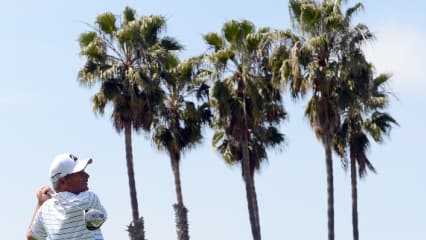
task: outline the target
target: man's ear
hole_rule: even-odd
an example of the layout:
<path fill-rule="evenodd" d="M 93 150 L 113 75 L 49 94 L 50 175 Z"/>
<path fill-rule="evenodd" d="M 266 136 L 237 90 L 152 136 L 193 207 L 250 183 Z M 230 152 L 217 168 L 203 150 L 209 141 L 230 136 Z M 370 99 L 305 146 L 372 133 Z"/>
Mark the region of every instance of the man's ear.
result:
<path fill-rule="evenodd" d="M 58 185 L 59 189 L 63 189 L 66 184 L 67 180 L 66 181 L 66 177 L 61 177 L 63 178 L 59 178 L 58 181 Z"/>

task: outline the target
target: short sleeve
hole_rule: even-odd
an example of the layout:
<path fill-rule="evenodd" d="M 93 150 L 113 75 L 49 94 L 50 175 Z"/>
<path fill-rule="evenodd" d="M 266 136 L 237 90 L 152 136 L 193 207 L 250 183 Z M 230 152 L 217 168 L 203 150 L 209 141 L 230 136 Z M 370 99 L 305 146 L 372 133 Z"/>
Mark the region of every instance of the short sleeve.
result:
<path fill-rule="evenodd" d="M 33 222 L 31 225 L 29 232 L 32 237 L 38 240 L 45 240 L 47 236 L 47 234 L 43 224 L 42 217 L 42 208 L 39 208 L 37 212 Z"/>
<path fill-rule="evenodd" d="M 104 215 L 106 220 L 107 216 L 107 213 L 105 209 L 101 203 L 96 193 L 89 191 L 88 191 L 84 193 L 84 195 L 83 200 L 86 206 L 86 208 L 95 209 L 101 211 Z"/>

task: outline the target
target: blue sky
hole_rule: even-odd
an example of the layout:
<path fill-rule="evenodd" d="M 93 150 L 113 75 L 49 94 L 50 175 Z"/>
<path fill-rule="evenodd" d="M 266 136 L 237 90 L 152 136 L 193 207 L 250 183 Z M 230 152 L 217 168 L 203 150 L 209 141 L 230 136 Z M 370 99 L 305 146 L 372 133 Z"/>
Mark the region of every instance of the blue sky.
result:
<path fill-rule="evenodd" d="M 92 112 L 90 98 L 96 90 L 80 88 L 76 80 L 77 73 L 84 63 L 84 59 L 79 56 L 78 35 L 89 29 L 86 23 L 92 24 L 98 14 L 108 10 L 119 15 L 126 5 L 135 8 L 139 15 L 158 14 L 166 16 L 168 20 L 167 34 L 175 37 L 187 47 L 181 57 L 193 56 L 206 50 L 201 35 L 211 31 L 219 31 L 224 21 L 232 19 L 249 19 L 258 26 L 269 26 L 273 28 L 291 28 L 286 1 L 266 0 L 259 2 L 238 0 L 230 1 L 161 0 L 155 1 L 134 1 L 108 0 L 40 1 L 16 0 L 3 3 L 0 12 L 1 35 L 0 54 L 1 83 L 0 106 L 2 113 L 0 120 L 1 135 L 2 173 L 0 179 L 2 193 L 1 212 L 2 239 L 23 239 L 36 203 L 35 192 L 40 185 L 48 183 L 48 168 L 55 154 L 71 152 L 81 157 L 92 157 L 95 163 L 88 167 L 90 188 L 97 192 L 109 213 L 109 218 L 103 228 L 105 239 L 127 239 L 126 226 L 131 219 L 124 150 L 124 137 L 113 130 L 109 116 L 97 117 Z M 426 214 L 425 162 L 426 82 L 424 77 L 426 49 L 426 21 L 424 1 L 371 1 L 364 1 L 365 9 L 353 20 L 367 24 L 377 37 L 376 41 L 366 46 L 366 55 L 376 66 L 378 72 L 391 72 L 393 76 L 390 87 L 395 95 L 388 110 L 400 123 L 382 145 L 371 145 L 369 156 L 378 171 L 377 175 L 371 174 L 359 182 L 359 203 L 360 235 L 363 240 L 384 239 L 392 240 L 409 239 L 416 240 L 425 239 L 424 218 Z M 281 126 L 288 141 L 283 151 L 270 151 L 269 161 L 256 176 L 256 181 L 263 239 L 327 239 L 325 154 L 303 115 L 304 103 L 286 100 L 285 105 L 291 118 Z M 192 239 L 246 240 L 251 238 L 244 187 L 239 167 L 228 167 L 211 148 L 211 132 L 207 131 L 204 143 L 199 148 L 185 154 L 181 166 L 184 202 L 189 210 L 189 226 Z M 148 239 L 175 239 L 174 213 L 172 205 L 176 200 L 170 163 L 166 155 L 155 150 L 146 135 L 134 135 L 134 153 L 136 180 L 140 212 L 145 220 L 146 235 Z M 335 157 L 335 226 L 337 239 L 351 239 L 351 226 L 350 178 Z"/>

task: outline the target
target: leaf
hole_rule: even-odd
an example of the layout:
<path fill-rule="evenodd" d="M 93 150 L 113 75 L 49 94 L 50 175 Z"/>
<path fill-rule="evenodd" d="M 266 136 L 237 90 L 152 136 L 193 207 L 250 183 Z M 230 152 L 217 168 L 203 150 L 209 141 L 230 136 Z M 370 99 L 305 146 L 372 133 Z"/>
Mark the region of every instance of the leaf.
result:
<path fill-rule="evenodd" d="M 193 67 L 192 62 L 188 61 L 182 62 L 184 63 L 179 64 L 177 68 L 179 73 L 185 78 L 190 78 L 192 75 L 193 71 Z"/>
<path fill-rule="evenodd" d="M 268 27 L 263 27 L 258 29 L 258 33 L 264 34 L 265 33 L 270 33 L 271 31 L 272 30 Z"/>
<path fill-rule="evenodd" d="M 96 33 L 91 31 L 92 32 L 87 32 L 80 34 L 79 39 L 80 48 L 81 47 L 87 47 L 97 36 L 97 34 Z"/>
<path fill-rule="evenodd" d="M 127 6 L 127 8 L 126 6 L 123 12 L 123 24 L 127 24 L 127 23 L 135 20 L 136 18 L 136 14 L 135 10 Z"/>
<path fill-rule="evenodd" d="M 309 39 L 308 39 L 307 43 L 314 48 L 320 48 L 327 45 L 327 36 L 324 34 L 320 35 L 318 35 Z"/>
<path fill-rule="evenodd" d="M 290 0 L 289 3 L 289 7 L 291 11 L 292 19 L 294 19 L 299 20 L 302 12 L 302 2 L 301 2 L 298 0 Z"/>
<path fill-rule="evenodd" d="M 145 36 L 149 37 L 150 34 L 155 35 L 156 38 L 158 34 L 165 26 L 166 22 L 164 17 L 156 15 L 151 15 L 149 16 L 145 16 L 142 18 L 141 31 Z"/>
<path fill-rule="evenodd" d="M 175 38 L 169 37 L 163 37 L 165 38 L 161 39 L 160 45 L 164 48 L 168 50 L 173 51 L 182 50 L 183 48 L 183 47 Z"/>
<path fill-rule="evenodd" d="M 242 34 L 242 36 L 246 36 L 251 33 L 254 33 L 255 31 L 255 27 L 253 23 L 247 20 L 241 20 L 239 24 L 240 30 L 240 34 Z"/>
<path fill-rule="evenodd" d="M 235 55 L 233 54 L 235 53 L 229 50 L 220 50 L 212 54 L 212 58 L 215 63 L 221 66 L 225 66 L 228 60 L 233 59 Z"/>
<path fill-rule="evenodd" d="M 120 43 L 123 44 L 123 43 L 128 41 L 132 41 L 136 40 L 139 36 L 138 37 L 138 33 L 140 26 L 140 22 L 138 21 L 133 21 L 131 22 L 126 23 L 128 24 L 123 25 L 121 29 L 117 32 L 116 36 Z"/>
<path fill-rule="evenodd" d="M 101 14 L 97 17 L 96 22 L 99 26 L 102 31 L 108 34 L 112 34 L 116 29 L 115 23 L 116 19 L 114 15 L 112 13 L 108 12 Z"/>
<path fill-rule="evenodd" d="M 101 58 L 105 53 L 105 49 L 104 44 L 100 41 L 92 41 L 86 48 L 81 51 L 81 55 L 87 56 L 93 58 Z"/>
<path fill-rule="evenodd" d="M 213 146 L 215 146 L 219 145 L 219 142 L 224 138 L 225 132 L 223 131 L 216 131 L 214 134 L 212 142 L 213 144 Z"/>
<path fill-rule="evenodd" d="M 235 42 L 238 37 L 240 30 L 238 22 L 234 20 L 232 20 L 225 23 L 222 29 L 223 34 L 224 32 L 225 39 L 229 42 Z"/>
<path fill-rule="evenodd" d="M 302 24 L 306 26 L 313 25 L 317 23 L 321 15 L 320 9 L 313 3 L 306 3 L 301 6 L 301 15 L 300 17 L 302 21 Z"/>
<path fill-rule="evenodd" d="M 354 7 L 349 8 L 346 10 L 346 14 L 345 16 L 349 21 L 350 19 L 354 13 L 355 13 L 363 9 L 364 9 L 364 5 L 362 3 L 358 2 L 358 3 L 353 6 Z"/>
<path fill-rule="evenodd" d="M 203 37 L 207 44 L 214 47 L 216 51 L 222 48 L 223 48 L 223 43 L 221 37 L 216 33 L 211 32 L 203 36 Z"/>
<path fill-rule="evenodd" d="M 99 114 L 99 115 L 103 116 L 105 112 L 104 110 L 105 110 L 106 105 L 108 102 L 105 97 L 101 92 L 97 92 L 92 98 L 93 106 L 93 110 L 94 112 Z"/>
<path fill-rule="evenodd" d="M 391 75 L 386 73 L 382 73 L 384 74 L 381 74 L 374 79 L 373 84 L 374 82 L 374 87 L 377 88 L 381 86 L 385 83 L 390 79 Z"/>
<path fill-rule="evenodd" d="M 260 34 L 256 33 L 251 34 L 247 35 L 246 39 L 247 43 L 247 47 L 249 51 L 253 51 L 259 48 L 259 45 L 261 41 L 261 37 Z"/>

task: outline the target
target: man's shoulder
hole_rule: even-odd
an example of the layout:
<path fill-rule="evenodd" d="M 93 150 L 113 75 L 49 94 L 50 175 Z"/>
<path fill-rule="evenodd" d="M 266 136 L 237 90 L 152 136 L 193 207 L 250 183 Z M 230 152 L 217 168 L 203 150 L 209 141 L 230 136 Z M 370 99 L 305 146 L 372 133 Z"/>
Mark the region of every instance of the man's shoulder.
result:
<path fill-rule="evenodd" d="M 77 197 L 98 197 L 96 193 L 92 191 L 88 190 L 83 192 L 82 192 L 77 195 Z"/>
<path fill-rule="evenodd" d="M 85 202 L 89 202 L 98 201 L 98 196 L 95 192 L 89 191 L 84 191 L 86 192 L 82 192 L 75 196 L 79 201 Z"/>
<path fill-rule="evenodd" d="M 61 192 L 57 194 L 60 194 L 62 198 L 71 199 L 76 198 L 78 199 L 90 197 L 97 197 L 97 194 L 95 192 L 88 190 L 87 191 L 81 192 L 77 194 L 69 192 Z"/>
<path fill-rule="evenodd" d="M 51 198 L 47 200 L 41 205 L 39 210 L 44 210 L 49 208 L 54 205 L 55 199 L 53 198 Z"/>

